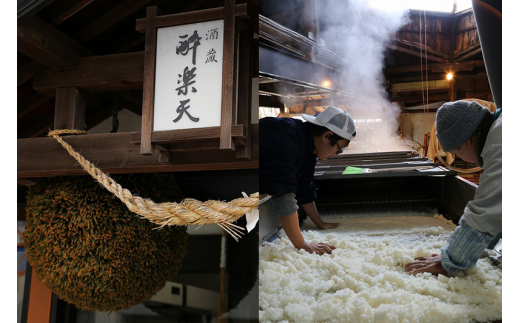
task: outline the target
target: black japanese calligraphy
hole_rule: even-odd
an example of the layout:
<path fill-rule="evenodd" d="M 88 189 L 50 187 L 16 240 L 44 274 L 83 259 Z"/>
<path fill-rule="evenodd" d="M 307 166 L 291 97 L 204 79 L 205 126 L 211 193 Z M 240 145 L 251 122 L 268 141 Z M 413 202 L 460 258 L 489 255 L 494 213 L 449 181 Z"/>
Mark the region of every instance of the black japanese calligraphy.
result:
<path fill-rule="evenodd" d="M 211 39 L 218 39 L 218 28 L 215 28 L 207 31 L 209 32 L 206 34 L 206 40 Z"/>
<path fill-rule="evenodd" d="M 212 62 L 217 62 L 217 60 L 215 58 L 216 53 L 215 49 L 212 48 L 207 54 L 207 58 L 205 63 Z"/>
<path fill-rule="evenodd" d="M 195 72 L 196 70 L 196 66 L 191 69 L 190 69 L 186 66 L 184 69 L 183 74 L 178 74 L 179 78 L 182 78 L 176 82 L 178 83 L 176 84 L 180 84 L 182 80 L 183 85 L 175 89 L 177 91 L 177 95 L 186 95 L 188 91 L 188 86 L 192 85 L 192 84 L 196 83 L 196 81 L 192 79 L 196 76 Z M 192 86 L 192 91 L 193 93 L 197 92 L 196 88 Z"/>
<path fill-rule="evenodd" d="M 186 99 L 188 100 L 184 100 L 180 101 L 180 105 L 181 106 L 177 107 L 176 112 L 179 114 L 176 119 L 173 120 L 174 123 L 178 122 L 182 117 L 184 113 L 186 114 L 191 121 L 198 122 L 200 118 L 196 118 L 190 115 L 187 110 L 190 106 L 188 104 L 186 107 L 186 104 L 190 102 L 190 99 Z"/>
<path fill-rule="evenodd" d="M 176 47 L 176 53 L 179 54 L 179 53 L 183 55 L 184 56 L 186 56 L 190 50 L 193 50 L 192 57 L 192 61 L 193 65 L 196 65 L 196 48 L 200 45 L 200 41 L 202 38 L 198 36 L 198 33 L 196 29 L 193 34 L 186 40 L 179 41 L 180 45 Z M 180 36 L 179 37 L 183 39 L 188 38 L 188 34 Z M 191 46 L 190 48 L 190 44 L 194 44 Z"/>

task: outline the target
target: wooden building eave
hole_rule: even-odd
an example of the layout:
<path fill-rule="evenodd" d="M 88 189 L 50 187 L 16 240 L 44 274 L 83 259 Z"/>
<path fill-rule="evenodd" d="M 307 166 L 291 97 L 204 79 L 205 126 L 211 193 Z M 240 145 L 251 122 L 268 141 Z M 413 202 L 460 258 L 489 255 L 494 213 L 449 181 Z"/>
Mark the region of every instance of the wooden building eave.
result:
<path fill-rule="evenodd" d="M 78 152 L 106 173 L 112 174 L 123 173 L 166 172 L 245 169 L 255 169 L 259 168 L 258 153 L 258 144 L 253 145 L 252 160 L 236 158 L 236 151 L 220 149 L 173 152 L 172 163 L 164 164 L 159 162 L 160 151 L 155 151 L 153 155 L 146 156 L 139 153 L 139 145 L 131 144 L 131 132 L 117 133 L 70 136 L 65 137 L 66 141 Z M 17 178 L 26 178 L 77 175 L 83 175 L 87 174 L 76 161 L 54 138 L 17 139 Z M 252 124 L 252 143 L 258 142 L 259 129 L 258 124 Z"/>

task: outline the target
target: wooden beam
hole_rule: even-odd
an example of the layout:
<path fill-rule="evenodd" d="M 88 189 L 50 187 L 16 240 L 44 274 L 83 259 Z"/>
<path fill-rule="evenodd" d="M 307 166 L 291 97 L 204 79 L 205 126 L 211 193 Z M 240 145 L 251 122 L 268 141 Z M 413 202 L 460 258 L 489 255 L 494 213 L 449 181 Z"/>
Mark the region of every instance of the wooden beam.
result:
<path fill-rule="evenodd" d="M 454 53 L 455 58 L 459 57 L 463 55 L 481 47 L 481 44 L 479 43 L 476 44 L 466 49 L 459 52 Z"/>
<path fill-rule="evenodd" d="M 144 58 L 143 94 L 141 132 L 140 153 L 144 155 L 151 155 L 154 151 L 154 146 L 151 140 L 151 133 L 153 129 L 154 109 L 155 87 L 156 52 L 157 50 L 157 29 L 156 25 L 158 13 L 158 8 L 154 6 L 152 7 L 148 7 L 146 11 L 146 34 Z"/>
<path fill-rule="evenodd" d="M 461 62 L 468 58 L 478 54 L 481 53 L 482 53 L 482 49 L 480 46 L 479 48 L 469 53 L 459 57 L 456 60 L 455 58 L 455 62 Z"/>
<path fill-rule="evenodd" d="M 456 94 L 455 79 L 451 79 L 449 83 L 450 85 L 450 90 L 449 92 L 450 102 L 454 102 L 456 99 Z"/>
<path fill-rule="evenodd" d="M 53 127 L 54 121 L 54 115 L 52 114 L 48 116 L 40 119 L 28 126 L 23 128 L 18 128 L 18 138 L 35 138 L 48 131 Z"/>
<path fill-rule="evenodd" d="M 35 63 L 36 62 L 32 61 L 28 63 L 24 65 L 23 65 L 17 69 L 17 86 L 19 86 L 34 76 L 35 68 Z"/>
<path fill-rule="evenodd" d="M 119 102 L 123 104 L 125 108 L 140 116 L 142 115 L 142 96 L 137 97 L 131 94 L 126 91 L 117 91 L 116 94 L 120 101 Z"/>
<path fill-rule="evenodd" d="M 180 141 L 189 141 L 201 139 L 213 139 L 220 138 L 220 127 L 208 127 L 204 128 L 185 129 L 177 130 L 153 131 L 151 134 L 151 140 L 158 144 L 170 143 Z M 236 137 L 245 138 L 244 125 L 233 125 L 231 128 L 231 133 L 232 137 Z M 132 132 L 130 140 L 131 144 L 141 144 L 141 132 Z"/>
<path fill-rule="evenodd" d="M 212 9 L 208 9 L 189 12 L 183 13 L 159 16 L 157 18 L 157 28 L 200 22 L 211 20 L 222 19 L 224 18 L 224 8 L 214 8 Z M 237 17 L 243 18 L 247 18 L 248 16 L 247 4 L 240 4 L 236 6 L 235 13 Z M 146 25 L 146 18 L 136 20 L 136 30 L 144 34 Z"/>
<path fill-rule="evenodd" d="M 30 287 L 29 302 L 27 312 L 27 323 L 49 323 L 50 320 L 51 308 L 52 291 L 45 286 L 38 278 L 36 274 L 31 267 L 30 274 Z"/>
<path fill-rule="evenodd" d="M 35 92 L 26 98 L 18 102 L 17 117 L 18 119 L 25 115 L 49 100 L 53 98 L 52 97 L 43 95 L 37 92 Z"/>
<path fill-rule="evenodd" d="M 85 107 L 86 109 L 85 99 L 86 95 L 79 89 L 75 87 L 67 87 L 65 88 L 58 88 L 56 91 L 56 97 L 54 121 L 54 129 L 68 129 L 85 130 Z"/>
<path fill-rule="evenodd" d="M 145 35 L 134 30 L 130 33 L 122 37 L 109 48 L 109 52 L 114 53 L 123 53 L 128 51 L 134 47 L 145 41 Z M 189 12 L 193 11 L 204 3 L 207 0 L 197 0 L 181 10 L 178 9 L 179 3 L 177 2 L 165 10 L 161 10 L 163 15 L 168 14 L 178 13 Z M 110 48 L 114 48 L 111 51 Z"/>
<path fill-rule="evenodd" d="M 253 33 L 251 23 L 248 23 L 247 29 L 240 31 L 238 36 L 239 40 L 239 57 L 238 76 L 237 85 L 238 89 L 237 110 L 237 123 L 245 125 L 246 144 L 237 148 L 236 150 L 237 158 L 251 158 L 251 134 L 252 94 L 253 64 L 255 61 L 254 55 L 258 56 L 258 50 L 253 44 Z M 253 94 L 258 96 L 258 93 Z"/>
<path fill-rule="evenodd" d="M 462 70 L 472 70 L 476 67 L 484 66 L 483 60 L 476 60 L 472 61 L 468 61 L 459 63 L 449 63 L 445 64 L 441 63 L 436 63 L 428 64 L 428 70 L 435 72 L 439 71 L 440 72 L 445 71 L 448 69 L 455 71 Z M 421 65 L 405 65 L 403 66 L 398 66 L 386 67 L 384 70 L 385 74 L 397 74 L 411 72 L 421 72 Z M 426 70 L 424 63 L 422 66 L 422 71 Z"/>
<path fill-rule="evenodd" d="M 18 0 L 17 3 L 17 18 L 18 24 L 33 16 L 40 11 L 46 7 L 50 4 L 54 2 L 54 0 Z"/>
<path fill-rule="evenodd" d="M 50 23 L 55 26 L 61 23 L 85 7 L 94 0 L 69 0 L 63 2 L 54 8 L 50 10 L 49 14 L 50 18 Z"/>
<path fill-rule="evenodd" d="M 80 56 L 76 48 L 74 39 L 63 33 L 54 27 L 46 23 L 38 17 L 34 16 L 27 20 L 18 27 L 17 35 L 18 51 L 47 66 L 56 71 L 76 69 L 79 65 L 80 61 Z"/>
<path fill-rule="evenodd" d="M 160 164 L 159 159 L 160 152 L 155 151 L 153 156 L 144 156 L 139 153 L 139 147 L 130 142 L 131 133 L 115 133 L 90 135 L 68 136 L 65 139 L 73 148 L 104 171 L 111 174 L 120 173 L 132 173 L 155 172 L 217 170 L 234 169 L 258 169 L 258 139 L 259 129 L 258 124 L 254 124 L 252 130 L 253 151 L 251 160 L 236 158 L 235 152 L 227 150 L 179 152 L 174 154 L 174 160 L 172 164 Z M 73 175 L 85 175 L 86 173 L 70 156 L 66 150 L 53 138 L 17 139 L 17 178 L 24 178 Z"/>
<path fill-rule="evenodd" d="M 433 101 L 443 101 L 441 100 L 449 101 L 450 96 L 449 95 L 448 91 L 445 92 L 447 93 L 431 94 L 428 95 L 428 100 L 430 104 Z M 399 100 L 403 102 L 422 102 L 423 100 L 423 96 L 421 95 L 405 96 L 399 95 Z M 424 100 L 426 100 L 426 96 L 424 96 Z"/>
<path fill-rule="evenodd" d="M 83 42 L 87 42 L 134 12 L 138 9 L 142 7 L 151 0 L 125 0 L 106 12 L 100 15 L 98 18 L 87 24 L 80 30 L 78 32 L 78 39 Z"/>
<path fill-rule="evenodd" d="M 448 60 L 449 56 L 449 55 L 436 51 L 427 46 L 413 42 L 414 41 L 411 42 L 405 39 L 394 39 L 393 42 L 397 43 L 404 46 L 407 46 L 419 49 L 419 50 L 423 50 L 423 53 L 428 53 L 428 55 L 432 54 L 432 56 L 434 56 Z"/>
<path fill-rule="evenodd" d="M 223 46 L 224 52 L 222 60 L 222 96 L 221 103 L 220 148 L 235 150 L 234 140 L 232 140 L 231 127 L 235 123 L 236 91 L 236 77 L 237 73 L 235 64 L 237 56 L 236 51 L 235 24 L 235 0 L 225 0 L 225 5 L 223 10 L 224 16 L 224 25 Z"/>
<path fill-rule="evenodd" d="M 56 88 L 63 87 L 75 86 L 88 91 L 95 92 L 114 91 L 134 89 L 141 89 L 143 85 L 144 57 L 144 52 L 136 52 L 132 53 L 87 57 L 81 58 L 80 63 L 77 70 L 56 72 L 49 70 L 42 71 L 37 69 L 34 78 L 33 88 L 42 93 L 53 94 Z"/>
<path fill-rule="evenodd" d="M 385 45 L 388 49 L 393 50 L 420 57 L 425 57 L 426 59 L 425 55 L 421 55 L 421 53 L 413 50 L 408 49 L 392 44 L 388 44 L 386 43 Z M 446 59 L 428 55 L 427 59 L 443 63 L 445 63 L 449 61 Z"/>
<path fill-rule="evenodd" d="M 259 105 L 263 107 L 270 107 L 283 109 L 284 105 L 282 101 L 281 101 L 279 97 L 271 96 L 260 95 L 259 98 Z"/>

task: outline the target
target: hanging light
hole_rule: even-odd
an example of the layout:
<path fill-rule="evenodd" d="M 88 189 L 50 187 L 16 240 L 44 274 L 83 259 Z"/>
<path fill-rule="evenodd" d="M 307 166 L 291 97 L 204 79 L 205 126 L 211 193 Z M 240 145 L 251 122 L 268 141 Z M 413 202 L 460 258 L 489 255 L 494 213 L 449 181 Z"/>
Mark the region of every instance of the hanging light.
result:
<path fill-rule="evenodd" d="M 321 85 L 323 87 L 330 88 L 331 84 L 331 81 L 329 80 L 324 80 Z"/>
<path fill-rule="evenodd" d="M 447 74 L 447 79 L 450 80 L 453 78 L 453 74 L 451 72 Z"/>

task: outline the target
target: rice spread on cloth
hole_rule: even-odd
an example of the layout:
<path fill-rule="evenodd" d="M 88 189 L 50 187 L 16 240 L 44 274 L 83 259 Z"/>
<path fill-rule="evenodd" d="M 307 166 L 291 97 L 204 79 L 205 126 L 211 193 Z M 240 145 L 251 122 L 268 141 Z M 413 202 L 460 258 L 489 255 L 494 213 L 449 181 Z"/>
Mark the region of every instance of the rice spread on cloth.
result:
<path fill-rule="evenodd" d="M 421 273 L 415 276 L 405 270 L 404 265 L 419 256 L 429 256 L 433 253 L 440 253 L 440 249 L 456 226 L 439 215 L 434 217 L 396 217 L 347 219 L 341 216 L 327 218 L 327 222 L 340 222 L 338 229 L 318 230 L 306 221 L 302 226 L 302 232 L 307 242 L 325 242 L 336 247 L 332 254 L 318 255 L 295 249 L 282 229 L 279 239 L 264 244 L 260 251 L 259 278 L 259 296 L 260 322 L 436 322 L 488 322 L 502 318 L 502 271 L 485 258 L 479 260 L 477 266 L 461 277 L 451 277 Z"/>

